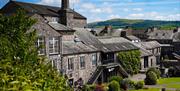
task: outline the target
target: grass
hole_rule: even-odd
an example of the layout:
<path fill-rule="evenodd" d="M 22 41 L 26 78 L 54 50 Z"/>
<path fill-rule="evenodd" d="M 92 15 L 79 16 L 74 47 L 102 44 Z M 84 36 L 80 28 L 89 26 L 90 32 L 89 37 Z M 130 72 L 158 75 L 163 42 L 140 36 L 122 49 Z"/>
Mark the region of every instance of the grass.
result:
<path fill-rule="evenodd" d="M 167 84 L 178 83 L 179 82 L 180 84 L 180 77 L 176 77 L 178 78 L 165 78 L 159 79 L 158 83 L 159 85 L 163 84 Z"/>
<path fill-rule="evenodd" d="M 131 91 L 160 91 L 160 89 L 158 88 L 148 88 L 150 89 L 145 89 L 133 90 L 128 90 Z"/>
<path fill-rule="evenodd" d="M 173 78 L 162 78 L 158 80 L 158 84 L 156 85 L 160 85 L 164 86 L 167 88 L 171 88 L 180 89 L 180 77 L 175 77 Z M 160 90 L 161 86 L 160 87 L 160 88 L 152 88 L 146 89 L 132 90 L 128 90 L 131 91 L 160 91 Z M 167 89 L 166 91 L 168 91 Z"/>

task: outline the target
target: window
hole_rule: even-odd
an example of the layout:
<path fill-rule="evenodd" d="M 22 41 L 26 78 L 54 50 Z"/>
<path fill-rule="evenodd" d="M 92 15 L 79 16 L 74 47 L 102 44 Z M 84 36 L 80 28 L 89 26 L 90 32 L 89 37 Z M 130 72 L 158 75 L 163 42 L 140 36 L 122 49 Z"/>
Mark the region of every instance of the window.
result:
<path fill-rule="evenodd" d="M 144 68 L 148 68 L 148 63 L 149 65 L 148 61 L 148 57 L 145 57 L 144 60 Z"/>
<path fill-rule="evenodd" d="M 74 64 L 73 64 L 74 62 L 74 58 L 68 58 L 68 70 L 74 70 Z"/>
<path fill-rule="evenodd" d="M 44 48 L 45 42 L 45 37 L 41 37 L 43 36 L 39 37 L 38 38 L 36 44 L 37 49 L 38 47 L 38 54 L 40 55 L 44 55 L 45 53 L 45 46 Z"/>
<path fill-rule="evenodd" d="M 85 56 L 81 56 L 80 59 L 80 68 L 85 68 Z"/>
<path fill-rule="evenodd" d="M 97 65 L 97 54 L 93 54 L 92 57 L 92 65 L 98 66 Z"/>
<path fill-rule="evenodd" d="M 55 59 L 52 59 L 52 66 L 55 68 L 57 68 L 57 61 L 59 60 Z"/>
<path fill-rule="evenodd" d="M 52 54 L 58 54 L 59 52 L 59 41 L 58 37 L 50 37 L 49 40 L 49 53 Z"/>
<path fill-rule="evenodd" d="M 153 65 L 153 59 L 151 59 L 151 68 Z"/>

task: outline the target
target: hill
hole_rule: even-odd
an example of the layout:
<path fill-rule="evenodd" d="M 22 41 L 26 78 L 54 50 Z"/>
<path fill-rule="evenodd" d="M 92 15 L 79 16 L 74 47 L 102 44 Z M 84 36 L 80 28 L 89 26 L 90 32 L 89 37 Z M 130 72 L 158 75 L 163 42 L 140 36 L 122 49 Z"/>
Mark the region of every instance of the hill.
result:
<path fill-rule="evenodd" d="M 88 24 L 88 27 L 103 27 L 109 25 L 110 25 L 114 28 L 123 28 L 127 26 L 131 27 L 131 28 L 136 30 L 141 29 L 146 29 L 153 26 L 156 27 L 161 28 L 159 29 L 170 30 L 176 28 L 177 26 L 180 27 L 180 21 L 168 21 L 152 20 L 138 20 L 122 19 L 112 19 L 110 20 L 97 22 L 91 23 Z"/>

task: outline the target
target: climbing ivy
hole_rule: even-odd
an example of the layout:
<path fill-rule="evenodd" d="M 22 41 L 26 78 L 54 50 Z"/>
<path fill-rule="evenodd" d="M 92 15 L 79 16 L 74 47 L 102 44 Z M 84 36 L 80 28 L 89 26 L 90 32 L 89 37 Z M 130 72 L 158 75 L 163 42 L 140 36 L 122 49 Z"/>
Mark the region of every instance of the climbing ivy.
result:
<path fill-rule="evenodd" d="M 139 50 L 129 50 L 131 51 L 126 51 L 120 52 L 118 53 L 118 57 L 120 61 L 120 62 L 124 68 L 128 73 L 132 75 L 138 73 L 140 68 L 140 56 L 141 54 Z"/>

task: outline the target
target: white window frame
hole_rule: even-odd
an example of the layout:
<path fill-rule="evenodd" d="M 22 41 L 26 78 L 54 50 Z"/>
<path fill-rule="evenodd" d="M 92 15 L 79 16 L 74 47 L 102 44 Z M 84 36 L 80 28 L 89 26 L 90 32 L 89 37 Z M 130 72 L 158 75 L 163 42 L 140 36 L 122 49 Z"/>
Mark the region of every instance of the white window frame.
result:
<path fill-rule="evenodd" d="M 60 47 L 59 43 L 59 39 L 58 36 L 56 36 L 54 37 L 49 37 L 49 54 L 54 54 L 58 54 L 59 52 L 59 45 Z M 51 53 L 50 48 L 51 50 L 50 45 L 52 45 L 52 53 Z M 58 51 L 56 51 L 56 46 L 57 46 L 57 49 Z M 56 42 L 57 42 L 58 45 L 56 45 Z M 52 38 L 52 40 L 50 39 Z M 56 39 L 57 37 L 57 41 Z M 51 42 L 52 42 L 52 43 L 51 44 Z"/>
<path fill-rule="evenodd" d="M 38 37 L 37 41 L 37 45 L 36 45 L 38 49 L 41 45 L 42 46 L 45 45 L 45 37 L 41 36 L 39 37 Z M 38 55 L 45 55 L 45 48 L 40 48 L 38 51 Z M 42 54 L 40 50 L 44 51 L 42 52 Z M 39 39 L 42 38 L 42 40 Z M 41 44 L 42 42 L 42 45 Z"/>

